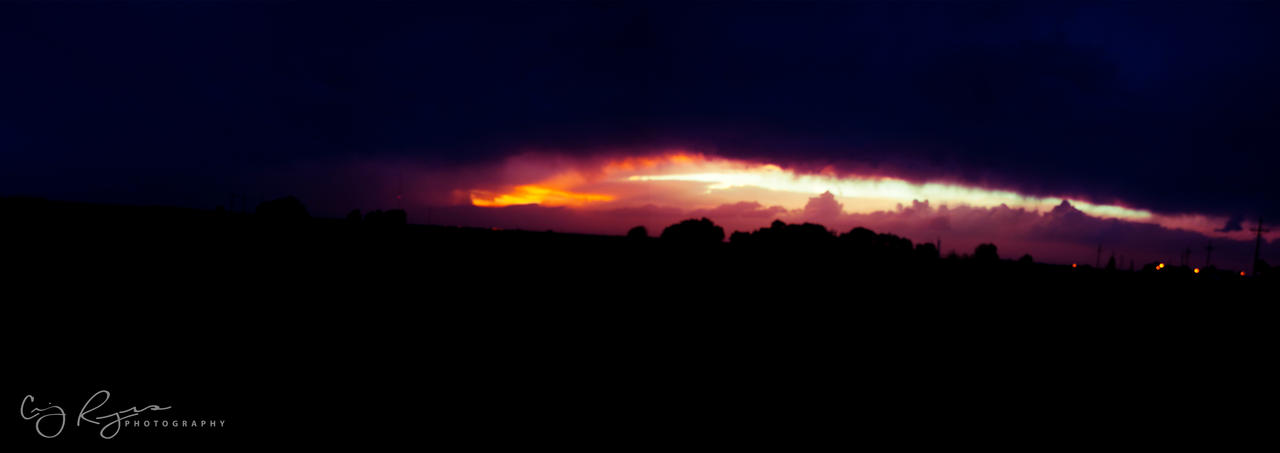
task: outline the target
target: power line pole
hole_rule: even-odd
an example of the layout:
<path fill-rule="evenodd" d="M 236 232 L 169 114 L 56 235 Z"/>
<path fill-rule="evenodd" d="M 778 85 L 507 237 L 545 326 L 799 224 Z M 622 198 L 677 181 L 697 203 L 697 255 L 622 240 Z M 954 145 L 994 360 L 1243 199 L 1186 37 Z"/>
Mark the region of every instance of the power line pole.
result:
<path fill-rule="evenodd" d="M 1206 263 L 1205 267 L 1207 268 L 1211 267 L 1211 254 L 1213 250 L 1212 242 L 1210 240 L 1206 248 Z"/>
<path fill-rule="evenodd" d="M 1256 239 L 1253 266 L 1253 274 L 1256 275 L 1258 263 L 1260 260 L 1260 250 L 1262 238 L 1262 233 L 1271 231 L 1268 229 L 1264 229 L 1262 219 L 1260 216 L 1258 222 L 1258 226 L 1251 230 L 1256 232 Z"/>

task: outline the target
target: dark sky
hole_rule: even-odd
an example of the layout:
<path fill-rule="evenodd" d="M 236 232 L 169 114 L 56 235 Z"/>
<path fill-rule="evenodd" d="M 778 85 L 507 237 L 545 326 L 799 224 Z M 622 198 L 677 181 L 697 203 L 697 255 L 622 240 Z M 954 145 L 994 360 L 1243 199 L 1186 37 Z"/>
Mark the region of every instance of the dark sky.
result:
<path fill-rule="evenodd" d="M 1161 211 L 1280 217 L 1280 184 L 1274 180 L 1280 118 L 1280 2 L 549 2 L 466 2 L 236 2 L 7 2 L 0 8 L 0 193 L 111 201 L 200 203 L 225 200 L 228 185 L 251 185 L 247 174 L 300 161 L 330 158 L 407 159 L 437 165 L 485 162 L 526 147 L 588 154 L 608 149 L 684 146 L 731 156 L 816 167 L 831 164 L 918 179 L 959 181 L 1035 194 L 1070 195 Z"/>

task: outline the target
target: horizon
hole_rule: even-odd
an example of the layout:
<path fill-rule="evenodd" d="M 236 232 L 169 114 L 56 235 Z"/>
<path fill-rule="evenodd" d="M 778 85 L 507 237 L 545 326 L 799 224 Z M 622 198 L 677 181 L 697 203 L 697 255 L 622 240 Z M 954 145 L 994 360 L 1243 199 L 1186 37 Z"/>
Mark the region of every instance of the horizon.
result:
<path fill-rule="evenodd" d="M 946 244 L 938 252 L 943 258 L 951 254 L 962 257 L 971 256 L 974 249 L 983 244 L 995 244 L 999 249 L 1000 259 L 1014 261 L 1028 254 L 1037 263 L 1088 268 L 1101 268 L 1110 259 L 1117 259 L 1116 271 L 1141 270 L 1147 265 L 1162 264 L 1166 267 L 1185 267 L 1189 269 L 1217 269 L 1230 273 L 1241 272 L 1252 273 L 1252 269 L 1231 254 L 1240 255 L 1248 248 L 1250 262 L 1253 242 L 1245 240 L 1220 240 L 1214 247 L 1212 264 L 1204 262 L 1204 257 L 1193 250 L 1187 263 L 1183 266 L 1181 253 L 1149 256 L 1134 254 L 1127 255 L 1108 248 L 1085 250 L 1079 247 L 1070 250 L 1071 256 L 1038 256 L 1025 249 L 988 237 L 968 237 L 959 241 L 943 241 L 941 234 L 930 241 L 904 234 L 901 230 L 880 229 L 856 220 L 872 218 L 885 212 L 874 212 L 872 216 L 848 215 L 845 220 L 855 219 L 841 228 L 805 218 L 758 217 L 734 227 L 720 223 L 706 216 L 707 210 L 677 215 L 669 221 L 649 219 L 648 224 L 635 224 L 618 230 L 579 231 L 529 227 L 528 215 L 518 215 L 523 219 L 509 227 L 497 226 L 492 216 L 469 222 L 468 214 L 494 210 L 471 205 L 448 207 L 427 207 L 428 213 L 433 210 L 447 221 L 439 222 L 416 216 L 401 208 L 367 209 L 356 208 L 341 215 L 307 212 L 313 217 L 336 221 L 349 220 L 355 212 L 364 217 L 375 212 L 401 211 L 409 225 L 557 233 L 618 237 L 627 237 L 632 228 L 643 227 L 651 238 L 656 238 L 667 228 L 686 220 L 707 219 L 725 230 L 722 242 L 729 243 L 733 233 L 753 233 L 768 228 L 777 221 L 788 225 L 817 225 L 836 237 L 858 228 L 865 228 L 879 234 L 889 234 L 906 239 L 917 245 Z M 211 213 L 256 214 L 264 202 L 236 205 L 232 208 L 222 205 L 212 208 L 166 205 L 140 205 L 86 202 L 74 200 L 51 200 L 41 197 L 0 197 L 12 200 L 32 199 L 50 202 L 159 209 L 175 208 L 190 209 Z M 1078 220 L 1091 218 L 1065 202 L 1047 214 L 1057 220 L 1068 219 Z M 928 204 L 916 202 L 911 208 L 898 207 L 896 215 L 928 214 L 949 209 L 944 205 L 933 211 Z M 1004 207 L 1007 211 L 1033 217 L 1041 214 L 1035 211 L 1015 210 Z M 538 205 L 517 205 L 503 207 L 517 210 L 536 209 Z M 294 197 L 306 210 L 306 201 L 293 196 L 269 200 L 275 202 Z M 93 219 L 87 219 L 83 225 L 93 226 Z M 1147 224 L 1148 229 L 1161 228 L 1157 225 Z M 563 216 L 556 216 L 553 221 L 563 221 Z M 451 222 L 446 219 L 463 219 L 459 222 Z M 957 211 L 964 211 L 969 207 L 962 207 Z M 1095 223 L 1103 219 L 1092 218 Z M 1121 222 L 1118 218 L 1109 222 Z"/>
<path fill-rule="evenodd" d="M 654 229 L 686 217 L 708 217 L 732 230 L 754 230 L 777 218 L 846 230 L 856 224 L 966 249 L 988 240 L 1059 265 L 1086 260 L 1097 248 L 1140 261 L 1203 255 L 1212 241 L 1223 265 L 1251 268 L 1253 229 L 1265 222 L 1263 258 L 1280 254 L 1280 185 L 1273 183 L 1280 143 L 1270 130 L 1280 98 L 1275 80 L 1280 5 L 1270 3 L 1162 2 L 1003 3 L 751 2 L 518 2 L 497 0 L 463 4 L 395 2 L 361 5 L 340 2 L 157 4 L 6 3 L 5 42 L 32 42 L 7 49 L 13 70 L 0 76 L 8 100 L 0 112 L 0 193 L 70 200 L 214 208 L 238 198 L 258 201 L 296 194 L 317 214 L 339 217 L 351 209 L 405 208 L 419 222 L 619 235 L 635 224 Z"/>

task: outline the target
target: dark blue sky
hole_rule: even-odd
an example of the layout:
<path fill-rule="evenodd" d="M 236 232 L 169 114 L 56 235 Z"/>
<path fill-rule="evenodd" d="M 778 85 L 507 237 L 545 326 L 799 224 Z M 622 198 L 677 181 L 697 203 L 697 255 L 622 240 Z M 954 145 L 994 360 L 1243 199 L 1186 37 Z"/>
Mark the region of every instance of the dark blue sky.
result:
<path fill-rule="evenodd" d="M 1280 122 L 1280 2 L 741 2 L 347 2 L 36 2 L 0 4 L 0 193 L 109 201 L 203 204 L 225 201 L 229 186 L 253 193 L 257 174 L 295 162 L 331 158 L 407 159 L 433 165 L 483 162 L 528 147 L 585 154 L 605 149 L 686 146 L 734 157 L 759 158 L 805 166 L 839 165 L 920 179 L 961 181 L 1035 194 L 1073 195 L 1167 212 L 1280 217 L 1275 176 Z"/>

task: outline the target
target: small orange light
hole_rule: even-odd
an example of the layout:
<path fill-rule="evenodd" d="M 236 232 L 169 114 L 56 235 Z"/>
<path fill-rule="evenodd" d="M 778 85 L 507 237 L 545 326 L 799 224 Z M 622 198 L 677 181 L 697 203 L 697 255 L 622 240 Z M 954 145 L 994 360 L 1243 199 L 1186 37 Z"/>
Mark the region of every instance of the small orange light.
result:
<path fill-rule="evenodd" d="M 1240 273 L 1240 277 L 1241 275 L 1242 277 L 1246 275 L 1245 271 L 1241 271 Z"/>
<path fill-rule="evenodd" d="M 1200 269 L 1199 268 L 1195 268 L 1194 267 L 1193 272 L 1197 274 L 1200 273 Z"/>
<path fill-rule="evenodd" d="M 1076 262 L 1075 264 L 1074 262 L 1071 266 L 1073 267 L 1071 268 L 1076 268 L 1077 266 Z"/>

